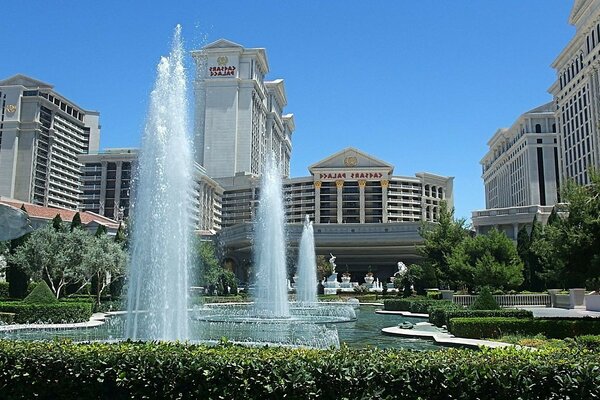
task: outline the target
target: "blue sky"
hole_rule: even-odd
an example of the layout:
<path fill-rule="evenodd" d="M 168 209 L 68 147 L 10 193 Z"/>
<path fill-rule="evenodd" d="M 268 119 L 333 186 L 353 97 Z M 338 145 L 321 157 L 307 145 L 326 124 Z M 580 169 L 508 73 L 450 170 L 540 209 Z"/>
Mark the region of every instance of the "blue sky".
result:
<path fill-rule="evenodd" d="M 429 0 L 361 1 L 347 0 L 315 1 L 149 1 L 49 1 L 2 1 L 0 79 L 20 72 L 55 85 L 56 90 L 85 108 L 101 111 L 101 147 L 138 147 L 158 58 L 168 52 L 174 25 L 181 23 L 187 49 L 191 50 L 223 37 L 248 47 L 266 47 L 271 70 L 268 79 L 285 78 L 288 101 L 287 112 L 295 113 L 296 127 L 291 165 L 291 176 L 305 176 L 309 165 L 345 147 L 354 146 L 395 165 L 396 175 L 410 175 L 422 171 L 455 177 L 455 204 L 457 216 L 470 217 L 471 210 L 485 208 L 479 161 L 487 150 L 486 142 L 498 127 L 510 126 L 520 114 L 552 99 L 546 91 L 556 78 L 550 64 L 573 36 L 574 28 L 567 23 L 573 0 Z"/>

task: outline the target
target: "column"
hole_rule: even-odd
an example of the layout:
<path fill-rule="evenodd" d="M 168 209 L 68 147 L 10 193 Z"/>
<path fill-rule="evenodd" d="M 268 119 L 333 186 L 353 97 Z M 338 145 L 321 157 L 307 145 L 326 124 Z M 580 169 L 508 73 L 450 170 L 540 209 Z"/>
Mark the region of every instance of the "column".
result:
<path fill-rule="evenodd" d="M 342 199 L 343 186 L 344 182 L 343 180 L 336 180 L 337 196 L 337 223 L 341 223 L 343 222 L 343 218 L 342 207 L 343 206 Z"/>
<path fill-rule="evenodd" d="M 315 210 L 314 219 L 314 223 L 320 223 L 320 197 L 321 181 L 315 181 L 314 184 L 315 197 L 314 204 Z"/>
<path fill-rule="evenodd" d="M 360 224 L 365 223 L 365 192 L 366 180 L 360 180 L 358 181 L 359 189 L 359 198 L 360 218 L 359 222 L 362 223 Z"/>
<path fill-rule="evenodd" d="M 116 164 L 115 190 L 114 205 L 114 210 L 113 219 L 119 220 L 120 216 L 120 193 L 121 189 L 122 167 L 122 161 L 118 161 Z"/>
<path fill-rule="evenodd" d="M 106 191 L 107 171 L 107 162 L 102 160 L 101 165 L 101 177 L 99 205 L 99 213 L 100 215 L 104 215 L 105 211 Z"/>
<path fill-rule="evenodd" d="M 513 226 L 513 239 L 516 241 L 518 237 L 519 227 L 518 223 L 514 223 Z"/>
<path fill-rule="evenodd" d="M 384 179 L 380 181 L 380 182 L 382 190 L 382 222 L 387 224 L 388 220 L 388 212 L 387 208 L 388 192 L 388 187 L 389 181 Z"/>

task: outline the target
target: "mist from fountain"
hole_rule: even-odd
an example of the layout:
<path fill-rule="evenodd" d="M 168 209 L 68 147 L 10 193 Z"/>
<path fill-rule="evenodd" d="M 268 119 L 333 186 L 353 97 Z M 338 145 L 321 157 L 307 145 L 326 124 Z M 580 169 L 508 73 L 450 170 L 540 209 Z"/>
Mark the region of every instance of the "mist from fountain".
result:
<path fill-rule="evenodd" d="M 254 299 L 256 315 L 267 318 L 288 318 L 290 314 L 287 287 L 287 274 L 285 248 L 285 218 L 283 204 L 283 197 L 280 171 L 275 160 L 271 157 L 268 161 L 262 177 L 260 188 L 260 200 L 255 221 L 254 242 L 254 254 L 256 270 Z"/>
<path fill-rule="evenodd" d="M 191 146 L 188 137 L 186 78 L 183 64 L 184 50 L 181 35 L 181 28 L 178 24 L 175 30 L 171 52 L 168 57 L 162 57 L 157 67 L 157 78 L 152 93 L 134 183 L 134 200 L 132 204 L 132 235 L 131 256 L 128 283 L 128 310 L 125 334 L 127 338 L 147 340 L 188 340 L 188 278 L 191 231 L 190 196 L 192 189 L 192 165 Z"/>
<path fill-rule="evenodd" d="M 317 283 L 316 260 L 315 246 L 313 225 L 307 214 L 305 220 L 299 247 L 298 266 L 297 273 L 298 277 L 296 283 L 296 294 L 297 302 L 305 305 L 316 304 L 317 300 Z"/>

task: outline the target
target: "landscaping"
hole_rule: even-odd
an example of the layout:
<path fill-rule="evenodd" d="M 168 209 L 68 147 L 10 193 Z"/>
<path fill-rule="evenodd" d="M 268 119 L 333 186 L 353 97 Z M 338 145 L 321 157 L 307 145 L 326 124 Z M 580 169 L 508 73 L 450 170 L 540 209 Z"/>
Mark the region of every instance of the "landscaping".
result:
<path fill-rule="evenodd" d="M 169 398 L 192 399 L 215 398 L 276 399 L 314 399 L 318 398 L 339 399 L 444 399 L 453 398 L 472 399 L 479 398 L 514 399 L 517 392 L 520 398 L 593 398 L 600 395 L 599 355 L 584 346 L 558 350 L 521 351 L 508 349 L 475 351 L 453 349 L 435 352 L 387 351 L 372 349 L 352 350 L 344 348 L 332 351 L 276 348 L 244 348 L 225 344 L 214 347 L 168 343 L 77 344 L 53 342 L 2 342 L 0 346 L 0 388 L 5 399 L 31 398 L 52 399 L 72 399 L 75 392 L 79 398 Z"/>

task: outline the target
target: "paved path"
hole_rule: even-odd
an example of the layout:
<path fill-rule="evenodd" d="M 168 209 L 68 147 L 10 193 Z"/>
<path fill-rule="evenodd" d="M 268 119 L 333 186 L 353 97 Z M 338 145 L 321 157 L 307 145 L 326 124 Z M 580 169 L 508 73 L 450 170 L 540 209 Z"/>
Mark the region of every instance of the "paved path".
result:
<path fill-rule="evenodd" d="M 590 311 L 585 310 L 585 308 L 565 309 L 561 308 L 539 307 L 535 307 L 517 306 L 516 308 L 527 310 L 531 311 L 535 318 L 582 318 L 587 317 L 600 318 L 600 312 Z"/>
<path fill-rule="evenodd" d="M 426 339 L 432 340 L 439 344 L 447 346 L 467 347 L 472 348 L 478 348 L 482 346 L 493 348 L 509 347 L 514 346 L 513 344 L 475 339 L 469 339 L 456 337 L 448 333 L 432 330 L 410 329 L 404 329 L 397 327 L 391 327 L 387 328 L 383 328 L 382 333 L 390 335 L 395 335 L 399 336 Z M 432 325 L 427 323 L 420 323 L 421 326 L 425 326 L 425 324 Z"/>
<path fill-rule="evenodd" d="M 104 322 L 106 315 L 105 313 L 94 313 L 88 322 L 83 322 L 79 323 L 59 324 L 25 324 L 3 325 L 0 326 L 0 332 L 5 331 L 10 331 L 28 329 L 61 329 L 78 328 L 82 328 L 95 327 L 104 324 Z"/>
<path fill-rule="evenodd" d="M 427 314 L 413 313 L 406 311 L 397 311 L 379 310 L 374 311 L 378 314 L 383 314 L 400 315 L 408 317 L 423 318 L 427 318 L 430 316 Z"/>

